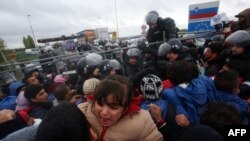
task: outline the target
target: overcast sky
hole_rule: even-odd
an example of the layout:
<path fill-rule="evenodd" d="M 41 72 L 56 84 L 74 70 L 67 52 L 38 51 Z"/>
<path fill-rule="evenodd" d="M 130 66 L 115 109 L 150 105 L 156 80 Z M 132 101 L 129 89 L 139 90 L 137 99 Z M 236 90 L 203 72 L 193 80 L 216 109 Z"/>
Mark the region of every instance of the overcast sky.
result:
<path fill-rule="evenodd" d="M 85 29 L 92 29 L 100 27 L 108 27 L 110 31 L 116 31 L 115 5 L 113 0 L 0 0 L 0 36 L 5 42 L 9 48 L 14 48 L 23 47 L 22 40 L 23 36 L 32 35 L 27 15 L 30 15 L 31 24 L 36 38 L 38 39 L 56 37 L 63 35 L 69 36 Z M 161 17 L 171 17 L 175 20 L 177 25 L 180 29 L 187 28 L 188 18 L 188 5 L 193 4 L 214 1 L 216 0 L 116 0 L 116 4 L 118 17 L 119 35 L 121 37 L 133 35 L 137 35 L 141 33 L 141 26 L 144 22 L 144 18 L 147 12 L 151 10 L 154 10 L 158 11 Z M 250 7 L 249 0 L 220 0 L 219 13 L 226 12 L 229 17 L 233 18 L 236 14 L 245 9 Z"/>

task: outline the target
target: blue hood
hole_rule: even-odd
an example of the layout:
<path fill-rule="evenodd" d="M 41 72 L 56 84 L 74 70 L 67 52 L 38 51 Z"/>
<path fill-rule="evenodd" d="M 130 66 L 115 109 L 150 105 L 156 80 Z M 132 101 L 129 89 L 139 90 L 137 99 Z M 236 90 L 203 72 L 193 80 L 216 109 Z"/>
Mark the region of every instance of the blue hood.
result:
<path fill-rule="evenodd" d="M 199 123 L 199 118 L 203 110 L 206 103 L 216 101 L 221 101 L 221 97 L 218 94 L 215 87 L 212 79 L 208 77 L 200 77 L 196 79 L 193 79 L 191 83 L 185 88 L 178 86 L 174 88 L 177 95 L 180 98 L 184 105 L 182 106 L 186 109 L 191 121 L 191 122 L 198 123 Z"/>
<path fill-rule="evenodd" d="M 12 96 L 17 96 L 18 94 L 18 89 L 19 91 L 22 86 L 23 88 L 25 84 L 17 81 L 13 82 L 9 85 L 9 94 L 7 95 Z"/>
<path fill-rule="evenodd" d="M 178 96 L 179 97 L 187 102 L 190 102 L 195 105 L 202 105 L 208 102 L 213 101 L 221 101 L 221 99 L 220 95 L 218 95 L 212 79 L 208 77 L 198 77 L 200 78 L 193 79 L 191 83 L 185 88 L 183 88 L 179 86 L 175 87 L 175 90 Z"/>

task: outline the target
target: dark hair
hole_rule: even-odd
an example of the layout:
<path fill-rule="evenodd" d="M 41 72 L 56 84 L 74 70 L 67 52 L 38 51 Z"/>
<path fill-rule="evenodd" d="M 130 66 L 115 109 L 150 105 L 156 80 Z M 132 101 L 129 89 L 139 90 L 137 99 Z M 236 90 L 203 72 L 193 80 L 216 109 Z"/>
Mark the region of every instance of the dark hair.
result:
<path fill-rule="evenodd" d="M 197 65 L 191 62 L 188 62 L 189 68 L 190 69 L 191 79 L 194 79 L 199 77 L 199 73 L 200 73 Z"/>
<path fill-rule="evenodd" d="M 53 82 L 52 78 L 46 77 L 44 77 L 42 83 L 43 81 L 43 86 L 46 92 L 47 91 L 52 87 L 50 86 L 54 83 Z M 53 77 L 53 76 L 52 75 L 52 77 Z M 40 82 L 41 82 L 41 81 L 40 80 Z"/>
<path fill-rule="evenodd" d="M 227 70 L 229 71 L 224 71 L 220 73 L 219 73 L 215 76 L 214 83 L 218 91 L 219 90 L 227 92 L 233 92 L 235 88 L 237 88 L 239 81 L 239 76 L 237 72 L 233 70 Z"/>
<path fill-rule="evenodd" d="M 26 84 L 27 86 L 28 84 L 28 79 L 33 75 L 25 75 L 23 79 L 22 78 L 22 82 Z"/>
<path fill-rule="evenodd" d="M 36 97 L 36 96 L 39 92 L 39 90 L 40 92 L 43 88 L 44 90 L 43 85 L 37 84 L 33 85 L 28 85 L 25 90 L 24 95 L 27 99 L 28 100 L 31 102 L 31 99 Z"/>
<path fill-rule="evenodd" d="M 241 119 L 240 114 L 238 110 L 232 106 L 221 102 L 212 102 L 214 103 L 209 103 L 206 105 L 204 110 L 200 118 L 200 123 L 203 124 L 207 125 L 213 128 L 223 135 L 224 132 L 224 126 L 229 125 L 238 125 L 241 123 Z"/>
<path fill-rule="evenodd" d="M 125 107 L 127 107 L 131 104 L 133 96 L 131 85 L 126 77 L 125 77 L 118 75 L 109 75 L 111 76 L 107 76 L 104 80 L 103 79 L 100 83 L 96 88 L 94 92 L 94 96 L 98 104 L 103 104 L 103 103 L 109 104 L 113 104 Z M 112 95 L 114 100 L 114 103 L 108 103 L 107 100 L 107 99 L 109 95 Z"/>
<path fill-rule="evenodd" d="M 78 140 L 86 141 L 90 141 L 90 125 L 87 120 L 85 116 L 76 105 L 68 103 L 64 102 L 66 103 L 62 103 L 57 106 L 52 108 L 49 112 L 47 117 L 43 120 L 39 126 L 36 136 L 36 141 L 80 141 Z"/>
<path fill-rule="evenodd" d="M 191 81 L 195 75 L 195 72 L 191 72 L 193 71 L 189 68 L 192 68 L 188 62 L 184 61 L 176 61 L 174 62 L 169 67 L 169 71 L 168 75 L 170 80 L 175 86 L 180 84 L 182 83 L 186 83 L 191 82 Z"/>
<path fill-rule="evenodd" d="M 240 76 L 244 76 L 246 72 L 247 68 L 246 70 L 246 66 L 245 62 L 238 60 L 234 59 L 232 60 L 231 60 L 225 63 L 225 65 L 231 69 L 232 69 L 238 72 Z"/>
<path fill-rule="evenodd" d="M 192 47 L 187 50 L 188 54 L 192 55 L 190 56 L 192 57 L 196 60 L 200 59 L 199 58 L 199 50 L 196 48 Z"/>
<path fill-rule="evenodd" d="M 53 92 L 53 93 L 57 100 L 62 101 L 60 100 L 65 100 L 65 96 L 66 96 L 68 92 L 67 87 L 69 88 L 69 86 L 65 84 L 60 84 L 58 85 L 57 85 Z"/>
<path fill-rule="evenodd" d="M 214 42 L 210 42 L 208 45 L 208 49 L 209 47 L 212 53 L 217 53 L 217 55 L 219 55 L 223 48 L 223 44 L 222 43 Z"/>

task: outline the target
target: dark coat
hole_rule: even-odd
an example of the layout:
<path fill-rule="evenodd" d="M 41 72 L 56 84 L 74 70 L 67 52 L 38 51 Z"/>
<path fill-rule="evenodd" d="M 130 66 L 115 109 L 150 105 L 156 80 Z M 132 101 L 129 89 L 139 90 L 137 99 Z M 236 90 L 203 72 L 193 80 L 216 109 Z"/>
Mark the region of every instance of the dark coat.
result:
<path fill-rule="evenodd" d="M 42 119 L 46 117 L 49 111 L 52 106 L 52 104 L 51 103 L 35 102 L 36 103 L 32 102 L 34 103 L 30 103 L 30 105 L 28 109 L 29 109 L 28 112 L 29 116 L 32 117 Z"/>
<path fill-rule="evenodd" d="M 165 40 L 167 41 L 171 38 L 176 38 L 178 37 L 177 33 L 177 29 L 175 23 L 175 21 L 171 18 L 168 17 L 168 18 L 163 19 L 159 17 L 157 20 L 157 25 L 156 29 L 153 29 L 149 28 L 147 32 L 147 40 L 150 44 L 151 43 L 159 41 L 163 41 L 164 39 L 164 34 L 165 36 Z M 160 44 L 156 45 L 151 45 L 150 47 L 154 48 L 157 51 Z"/>

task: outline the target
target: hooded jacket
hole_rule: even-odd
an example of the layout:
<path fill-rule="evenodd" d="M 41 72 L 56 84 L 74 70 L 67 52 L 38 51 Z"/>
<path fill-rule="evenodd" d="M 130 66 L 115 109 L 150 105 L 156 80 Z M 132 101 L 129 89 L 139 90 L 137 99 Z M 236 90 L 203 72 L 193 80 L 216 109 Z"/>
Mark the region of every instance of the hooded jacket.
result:
<path fill-rule="evenodd" d="M 175 105 L 177 111 L 175 112 L 178 114 L 185 114 L 189 119 L 192 123 L 197 124 L 199 123 L 199 119 L 202 112 L 206 103 L 216 101 L 221 101 L 221 97 L 218 94 L 214 85 L 213 80 L 208 77 L 201 77 L 199 78 L 193 79 L 191 83 L 190 83 L 185 86 L 179 85 L 175 87 L 172 89 L 168 89 L 164 90 L 163 94 L 163 98 L 168 100 L 170 102 Z"/>
<path fill-rule="evenodd" d="M 16 102 L 17 96 L 8 96 L 4 98 L 5 99 L 0 100 L 0 110 L 7 109 L 15 110 L 16 104 Z"/>
<path fill-rule="evenodd" d="M 78 106 L 82 112 L 86 115 L 88 121 L 90 122 L 91 126 L 95 128 L 100 138 L 99 140 L 104 141 L 109 141 L 113 140 L 120 141 L 161 141 L 163 140 L 163 136 L 161 134 L 158 130 L 151 117 L 148 111 L 142 110 L 134 110 L 134 112 L 131 112 L 127 114 L 115 124 L 107 128 L 104 128 L 99 125 L 98 120 L 96 116 L 93 112 L 92 110 L 93 104 L 88 103 L 84 103 L 79 105 Z"/>
<path fill-rule="evenodd" d="M 243 124 L 247 122 L 247 123 L 250 121 L 247 121 L 248 111 L 249 107 L 247 101 L 246 101 L 242 99 L 238 96 L 232 93 L 222 91 L 218 91 L 218 94 L 220 94 L 222 98 L 222 101 L 227 104 L 231 105 L 237 109 L 240 113 L 241 117 L 241 119 L 243 122 Z"/>
<path fill-rule="evenodd" d="M 9 93 L 10 91 L 9 95 L 12 96 L 18 96 L 19 93 L 22 87 L 24 87 L 24 83 L 23 83 L 16 81 L 14 82 L 12 82 L 9 86 Z"/>

